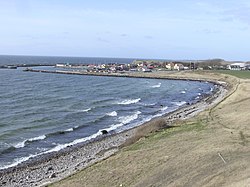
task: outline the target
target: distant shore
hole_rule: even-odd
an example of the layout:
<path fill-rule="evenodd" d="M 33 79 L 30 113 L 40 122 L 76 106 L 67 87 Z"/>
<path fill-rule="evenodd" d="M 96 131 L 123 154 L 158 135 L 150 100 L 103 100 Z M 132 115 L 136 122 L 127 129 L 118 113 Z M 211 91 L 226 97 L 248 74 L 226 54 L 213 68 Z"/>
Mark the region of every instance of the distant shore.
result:
<path fill-rule="evenodd" d="M 75 71 L 69 70 L 71 71 L 59 70 L 41 70 L 28 68 L 24 70 L 22 70 L 28 72 L 45 73 L 60 74 L 77 75 L 96 76 L 118 77 L 134 78 L 138 78 L 157 79 L 166 79 L 175 80 L 194 81 L 203 81 L 210 82 L 216 84 L 217 84 L 216 80 L 210 79 L 208 80 L 201 77 L 197 78 L 196 76 L 195 78 L 189 77 L 184 75 L 187 73 L 193 72 L 191 71 L 180 71 L 182 72 L 174 71 L 158 71 L 146 73 L 144 72 L 133 72 L 129 71 L 113 73 L 99 72 L 91 72 L 79 71 Z M 182 73 L 182 77 L 181 75 Z"/>
<path fill-rule="evenodd" d="M 0 65 L 0 69 L 17 69 L 19 67 L 32 67 L 47 66 L 55 66 L 52 64 L 17 64 L 15 65 Z"/>
<path fill-rule="evenodd" d="M 167 114 L 159 118 L 156 118 L 138 127 L 127 130 L 117 134 L 108 134 L 93 140 L 67 148 L 58 152 L 54 152 L 50 154 L 35 158 L 21 164 L 15 167 L 6 169 L 0 171 L 0 186 L 28 186 L 43 185 L 60 180 L 72 174 L 112 155 L 118 151 L 120 147 L 128 145 L 137 141 L 137 140 L 151 132 L 153 132 L 163 128 L 169 128 L 173 127 L 176 120 L 183 120 L 191 117 L 222 100 L 226 95 L 231 86 L 223 81 L 218 81 L 211 76 L 209 80 L 204 78 L 201 75 L 192 77 L 192 73 L 188 74 L 184 73 L 172 73 L 158 72 L 156 73 L 144 73 L 120 74 L 106 75 L 109 76 L 117 76 L 139 78 L 149 78 L 172 79 L 196 81 L 207 81 L 212 82 L 217 85 L 217 86 L 213 94 L 192 105 L 187 105 L 173 112 Z M 55 73 L 55 72 L 45 72 L 48 73 Z M 101 76 L 104 74 L 97 74 Z M 91 75 L 97 75 L 92 73 Z M 63 72 L 56 72 L 61 73 Z"/>

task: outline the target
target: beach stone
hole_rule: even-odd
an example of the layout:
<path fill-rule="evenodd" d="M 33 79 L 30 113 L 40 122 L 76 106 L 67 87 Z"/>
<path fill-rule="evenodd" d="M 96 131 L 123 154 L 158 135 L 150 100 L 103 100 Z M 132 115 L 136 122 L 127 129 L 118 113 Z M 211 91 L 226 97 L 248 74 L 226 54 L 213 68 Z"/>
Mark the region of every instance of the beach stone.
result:
<path fill-rule="evenodd" d="M 52 174 L 51 174 L 49 178 L 55 178 L 56 176 L 56 174 L 54 173 Z"/>
<path fill-rule="evenodd" d="M 101 130 L 102 134 L 108 134 L 108 131 L 106 130 L 102 130 L 102 132 Z"/>
<path fill-rule="evenodd" d="M 53 167 L 51 166 L 49 167 L 48 167 L 47 171 L 49 171 L 53 170 Z"/>
<path fill-rule="evenodd" d="M 4 181 L 3 180 L 2 185 L 4 185 L 8 182 Z"/>

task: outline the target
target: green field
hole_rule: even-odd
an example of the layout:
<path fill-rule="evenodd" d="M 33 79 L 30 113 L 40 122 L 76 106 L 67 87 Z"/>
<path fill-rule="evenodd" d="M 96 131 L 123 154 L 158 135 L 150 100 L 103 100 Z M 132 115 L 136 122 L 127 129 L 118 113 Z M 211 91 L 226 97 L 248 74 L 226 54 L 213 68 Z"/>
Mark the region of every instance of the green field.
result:
<path fill-rule="evenodd" d="M 244 71 L 230 70 L 217 70 L 213 72 L 227 74 L 238 77 L 239 78 L 246 79 L 250 79 L 250 71 Z"/>

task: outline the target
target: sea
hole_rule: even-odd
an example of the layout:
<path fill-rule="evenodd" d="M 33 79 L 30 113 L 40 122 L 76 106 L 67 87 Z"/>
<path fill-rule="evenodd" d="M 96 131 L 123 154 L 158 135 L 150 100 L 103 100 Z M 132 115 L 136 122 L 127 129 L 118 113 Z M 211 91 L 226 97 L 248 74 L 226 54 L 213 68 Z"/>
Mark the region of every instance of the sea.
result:
<path fill-rule="evenodd" d="M 102 129 L 110 133 L 117 133 L 140 125 L 152 119 L 173 111 L 188 104 L 195 103 L 199 101 L 203 95 L 211 94 L 214 88 L 213 84 L 207 82 L 172 80 L 135 78 L 91 76 L 24 72 L 22 67 L 15 69 L 0 69 L 0 169 L 12 167 L 30 159 L 42 155 L 61 150 L 69 146 L 89 141 L 102 136 Z M 21 64 L 33 64 L 42 63 L 46 64 L 67 63 L 89 64 L 114 63 L 130 63 L 134 59 L 97 58 L 45 57 L 7 56 L 0 56 L 0 65 Z M 54 67 L 33 67 L 43 69 L 53 69 Z"/>

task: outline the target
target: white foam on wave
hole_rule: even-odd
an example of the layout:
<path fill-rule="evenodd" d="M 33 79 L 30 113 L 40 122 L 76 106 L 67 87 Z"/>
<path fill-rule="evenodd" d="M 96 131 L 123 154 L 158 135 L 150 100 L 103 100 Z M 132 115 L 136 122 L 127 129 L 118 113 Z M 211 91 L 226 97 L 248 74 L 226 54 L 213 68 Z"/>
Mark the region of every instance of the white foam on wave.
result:
<path fill-rule="evenodd" d="M 133 114 L 129 116 L 123 116 L 119 117 L 119 121 L 124 125 L 127 124 L 136 119 L 140 116 L 138 115 L 142 113 L 139 111 L 138 111 Z"/>
<path fill-rule="evenodd" d="M 91 108 L 87 108 L 89 109 L 80 110 L 80 112 L 87 112 L 91 110 Z"/>
<path fill-rule="evenodd" d="M 186 91 L 182 91 L 179 93 L 184 94 L 186 93 Z"/>
<path fill-rule="evenodd" d="M 117 112 L 115 111 L 105 114 L 112 117 L 113 117 L 117 116 Z"/>
<path fill-rule="evenodd" d="M 13 163 L 7 165 L 1 166 L 0 165 L 0 169 L 4 169 L 16 166 L 21 163 L 26 161 L 37 156 L 44 155 L 42 154 L 47 154 L 52 152 L 56 152 L 61 150 L 67 147 L 80 143 L 84 142 L 88 140 L 90 140 L 97 137 L 98 136 L 102 134 L 101 130 L 100 132 L 99 130 L 98 132 L 90 136 L 79 139 L 77 139 L 72 142 L 65 144 L 58 144 L 53 148 L 49 150 L 36 154 L 32 154 L 28 156 L 16 159 L 15 159 Z"/>
<path fill-rule="evenodd" d="M 15 145 L 13 146 L 16 148 L 21 148 L 25 146 L 25 142 L 28 140 L 23 140 L 25 141 L 19 142 Z"/>
<path fill-rule="evenodd" d="M 119 121 L 120 123 L 112 125 L 109 127 L 105 129 L 100 130 L 100 131 L 104 130 L 108 131 L 108 132 L 116 129 L 122 126 L 131 122 L 139 117 L 139 113 L 140 115 L 141 113 L 142 112 L 138 111 L 133 114 L 132 115 L 119 117 Z"/>
<path fill-rule="evenodd" d="M 102 135 L 102 133 L 103 132 L 99 131 L 98 132 L 90 136 L 78 139 L 75 140 L 69 143 L 63 144 L 59 144 L 55 147 L 41 154 L 48 154 L 46 153 L 56 152 L 61 150 L 67 147 L 80 143 L 82 143 L 95 138 L 100 135 Z"/>
<path fill-rule="evenodd" d="M 4 165 L 5 166 L 0 166 L 0 170 L 5 169 L 16 166 L 19 164 L 28 160 L 31 158 L 33 158 L 40 155 L 41 154 L 38 154 L 34 155 L 29 155 L 29 156 L 16 159 L 14 161 L 12 164 Z"/>
<path fill-rule="evenodd" d="M 159 83 L 156 85 L 150 86 L 153 88 L 157 88 L 161 87 L 161 83 Z"/>
<path fill-rule="evenodd" d="M 53 148 L 42 152 L 37 154 L 32 154 L 28 156 L 20 158 L 14 160 L 14 162 L 8 165 L 2 166 L 0 166 L 0 169 L 4 169 L 16 166 L 21 163 L 26 161 L 37 156 L 54 152 L 57 152 L 63 149 L 76 144 L 82 143 L 95 138 L 103 134 L 102 131 L 104 130 L 108 131 L 108 132 L 116 129 L 124 125 L 129 123 L 138 118 L 141 113 L 139 110 L 131 115 L 127 116 L 123 116 L 119 118 L 120 123 L 112 125 L 109 127 L 108 128 L 99 130 L 98 132 L 92 135 L 83 138 L 77 139 L 69 143 L 63 144 L 55 144 L 57 145 Z M 33 141 L 40 140 L 46 138 L 46 136 L 44 135 L 42 136 L 41 136 L 29 139 L 29 141 Z M 19 146 L 21 146 L 25 145 L 25 141 L 22 141 Z M 71 128 L 67 130 L 71 130 L 74 128 Z"/>
<path fill-rule="evenodd" d="M 20 142 L 13 146 L 16 148 L 20 148 L 25 147 L 26 142 L 30 142 L 35 141 L 42 140 L 46 138 L 46 135 L 43 135 L 36 137 L 24 140 L 25 141 Z"/>
<path fill-rule="evenodd" d="M 100 131 L 107 130 L 105 131 L 109 132 L 118 128 L 124 125 L 123 123 L 118 123 L 120 124 L 116 124 L 112 125 L 109 127 L 105 129 L 101 129 Z"/>
<path fill-rule="evenodd" d="M 182 105 L 186 104 L 186 101 L 181 101 L 177 102 L 171 102 L 174 104 L 178 106 L 182 106 Z"/>
<path fill-rule="evenodd" d="M 42 135 L 40 136 L 28 139 L 28 141 L 33 141 L 42 140 L 46 138 L 46 135 Z"/>
<path fill-rule="evenodd" d="M 140 101 L 142 99 L 140 98 L 136 99 L 130 99 L 124 100 L 120 102 L 116 103 L 120 105 L 125 105 L 134 104 Z"/>
<path fill-rule="evenodd" d="M 163 108 L 162 106 L 161 111 L 164 111 L 168 109 L 170 107 L 166 106 L 164 107 Z"/>
<path fill-rule="evenodd" d="M 72 128 L 68 128 L 70 129 L 66 129 L 65 132 L 71 132 L 75 129 Z"/>

